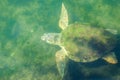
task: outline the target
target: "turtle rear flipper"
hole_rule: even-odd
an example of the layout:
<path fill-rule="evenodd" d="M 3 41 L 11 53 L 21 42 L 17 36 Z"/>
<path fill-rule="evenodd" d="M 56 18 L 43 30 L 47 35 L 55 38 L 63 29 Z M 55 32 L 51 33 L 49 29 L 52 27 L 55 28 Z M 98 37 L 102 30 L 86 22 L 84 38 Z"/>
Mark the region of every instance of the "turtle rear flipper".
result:
<path fill-rule="evenodd" d="M 64 76 L 64 71 L 66 66 L 67 60 L 67 59 L 65 55 L 65 51 L 66 50 L 62 49 L 56 52 L 56 62 L 59 73 L 63 79 Z"/>
<path fill-rule="evenodd" d="M 114 64 L 116 64 L 118 61 L 114 52 L 111 53 L 103 57 L 103 59 L 109 63 Z"/>

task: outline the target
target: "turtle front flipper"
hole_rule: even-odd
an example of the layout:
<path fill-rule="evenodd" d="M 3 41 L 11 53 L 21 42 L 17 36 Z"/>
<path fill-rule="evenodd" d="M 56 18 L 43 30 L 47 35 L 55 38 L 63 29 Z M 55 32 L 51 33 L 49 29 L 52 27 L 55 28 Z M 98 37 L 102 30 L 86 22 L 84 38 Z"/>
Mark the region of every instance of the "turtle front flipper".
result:
<path fill-rule="evenodd" d="M 66 9 L 63 3 L 62 2 L 61 14 L 60 15 L 59 26 L 63 31 L 68 25 L 68 14 Z"/>
<path fill-rule="evenodd" d="M 116 64 L 118 61 L 114 52 L 111 53 L 103 57 L 103 59 L 109 63 L 114 64 Z"/>
<path fill-rule="evenodd" d="M 56 62 L 59 73 L 63 79 L 64 76 L 64 71 L 66 66 L 67 60 L 65 53 L 65 51 L 66 50 L 62 49 L 56 52 Z"/>

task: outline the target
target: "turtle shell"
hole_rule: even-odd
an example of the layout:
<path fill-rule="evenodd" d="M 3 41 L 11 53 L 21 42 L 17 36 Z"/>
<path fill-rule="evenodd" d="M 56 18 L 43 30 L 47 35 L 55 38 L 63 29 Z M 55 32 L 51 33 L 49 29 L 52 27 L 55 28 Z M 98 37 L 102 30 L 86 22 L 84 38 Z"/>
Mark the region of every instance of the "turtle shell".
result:
<path fill-rule="evenodd" d="M 115 35 L 108 31 L 104 29 L 98 28 L 88 25 L 82 25 L 78 23 L 73 24 L 69 25 L 66 29 L 61 32 L 62 36 L 61 38 L 62 46 L 66 49 L 68 57 L 73 60 L 77 61 L 78 62 L 90 62 L 102 57 L 103 56 L 111 52 L 114 48 L 116 40 Z"/>

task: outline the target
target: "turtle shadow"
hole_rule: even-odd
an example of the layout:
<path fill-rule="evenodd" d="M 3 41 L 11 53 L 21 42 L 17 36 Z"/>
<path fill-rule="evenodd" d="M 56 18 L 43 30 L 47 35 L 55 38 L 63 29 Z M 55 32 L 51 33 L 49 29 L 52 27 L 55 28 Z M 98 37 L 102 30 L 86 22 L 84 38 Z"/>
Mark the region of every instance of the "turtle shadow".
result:
<path fill-rule="evenodd" d="M 112 64 L 108 63 L 102 59 L 99 59 L 93 62 L 85 63 L 75 62 L 71 60 L 68 61 L 67 66 L 65 70 L 67 71 L 65 71 L 65 75 L 63 79 L 64 80 L 113 80 L 113 79 L 115 80 L 119 76 L 120 72 L 120 56 L 119 58 L 120 54 L 120 45 L 119 47 L 120 43 L 120 35 L 117 35 L 117 40 L 118 40 L 116 45 L 113 51 L 114 51 L 118 60 L 118 63 L 116 64 Z M 119 78 L 120 80 L 120 77 Z"/>

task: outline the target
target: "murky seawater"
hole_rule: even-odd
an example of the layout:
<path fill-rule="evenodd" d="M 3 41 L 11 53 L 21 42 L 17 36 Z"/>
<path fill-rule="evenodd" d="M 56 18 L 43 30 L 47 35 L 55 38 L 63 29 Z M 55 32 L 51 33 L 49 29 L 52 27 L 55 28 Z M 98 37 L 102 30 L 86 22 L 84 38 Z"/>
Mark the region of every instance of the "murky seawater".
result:
<path fill-rule="evenodd" d="M 0 80 L 60 80 L 60 76 L 57 69 L 55 61 L 55 52 L 60 49 L 58 46 L 51 45 L 41 41 L 41 35 L 43 35 L 43 33 L 52 32 L 60 32 L 61 29 L 60 29 L 58 24 L 60 13 L 61 8 L 62 0 L 9 0 L 0 0 Z M 118 63 L 114 65 L 112 64 L 107 63 L 103 60 L 100 59 L 94 62 L 90 63 L 77 63 L 73 61 L 70 60 L 67 65 L 64 78 L 66 80 L 90 80 L 88 79 L 101 80 L 109 79 L 119 80 L 120 78 L 120 46 L 120 33 L 119 35 L 120 29 L 120 15 L 119 17 L 120 12 L 119 7 L 120 9 L 120 1 L 118 0 L 69 0 L 65 0 L 63 1 L 68 11 L 69 19 L 69 24 L 76 22 L 85 23 L 89 23 L 97 27 L 106 28 L 116 30 L 118 31 L 118 41 L 116 46 L 114 50 L 116 53 L 118 61 Z"/>

